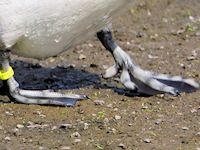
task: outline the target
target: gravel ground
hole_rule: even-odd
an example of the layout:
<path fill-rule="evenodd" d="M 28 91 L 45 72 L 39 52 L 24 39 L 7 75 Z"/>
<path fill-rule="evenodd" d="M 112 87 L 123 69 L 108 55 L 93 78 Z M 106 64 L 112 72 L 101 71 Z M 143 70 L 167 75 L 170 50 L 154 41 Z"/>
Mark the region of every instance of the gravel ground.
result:
<path fill-rule="evenodd" d="M 110 54 L 102 46 L 95 37 L 93 39 L 62 54 L 42 61 L 12 56 L 12 63 L 16 72 L 16 77 L 23 88 L 32 89 L 44 89 L 49 88 L 66 92 L 70 92 L 89 95 L 90 99 L 78 102 L 76 106 L 71 108 L 61 107 L 29 105 L 16 104 L 10 103 L 6 96 L 0 96 L 1 101 L 0 110 L 0 149 L 11 150 L 17 149 L 21 150 L 32 149 L 45 150 L 49 149 L 56 150 L 108 150 L 116 150 L 120 149 L 137 150 L 200 150 L 200 91 L 189 94 L 184 93 L 177 97 L 173 97 L 168 95 L 160 95 L 148 97 L 136 96 L 123 88 L 116 78 L 105 80 L 101 78 L 101 73 L 114 62 Z M 138 0 L 137 4 L 123 15 L 118 17 L 113 23 L 113 32 L 116 39 L 120 46 L 128 52 L 134 60 L 138 64 L 143 68 L 156 72 L 195 78 L 200 81 L 200 16 L 199 12 L 200 6 L 199 0 Z"/>

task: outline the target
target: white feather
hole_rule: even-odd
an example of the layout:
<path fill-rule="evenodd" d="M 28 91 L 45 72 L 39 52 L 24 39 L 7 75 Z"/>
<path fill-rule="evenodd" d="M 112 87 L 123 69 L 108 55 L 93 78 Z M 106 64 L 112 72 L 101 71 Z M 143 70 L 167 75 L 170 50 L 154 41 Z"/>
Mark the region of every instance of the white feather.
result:
<path fill-rule="evenodd" d="M 47 57 L 51 56 L 56 55 L 73 46 L 88 39 L 92 35 L 107 25 L 115 14 L 119 12 L 128 6 L 134 0 L 55 0 L 1 0 L 0 5 L 0 48 L 3 49 L 7 48 L 11 48 L 16 54 L 28 57 L 41 58 Z"/>

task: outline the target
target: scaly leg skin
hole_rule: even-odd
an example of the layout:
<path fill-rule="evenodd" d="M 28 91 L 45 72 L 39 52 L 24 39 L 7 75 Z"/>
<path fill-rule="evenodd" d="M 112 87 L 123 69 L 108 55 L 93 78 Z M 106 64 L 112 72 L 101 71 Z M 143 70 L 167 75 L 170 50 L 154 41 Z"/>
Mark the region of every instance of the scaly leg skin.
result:
<path fill-rule="evenodd" d="M 48 90 L 28 90 L 20 89 L 19 86 L 18 82 L 15 80 L 13 76 L 3 81 L 5 89 L 7 92 L 7 93 L 11 100 L 12 101 L 19 103 L 30 104 L 49 105 L 68 106 L 74 106 L 78 100 L 87 99 L 87 96 L 83 95 L 69 94 L 63 94 L 55 92 Z M 0 66 L 1 72 L 7 72 L 10 67 L 9 60 L 9 52 L 7 51 L 0 51 Z"/>
<path fill-rule="evenodd" d="M 185 79 L 179 76 L 171 76 L 162 74 L 158 74 L 148 71 L 141 69 L 139 66 L 135 65 L 129 55 L 118 46 L 114 40 L 113 40 L 111 31 L 108 29 L 104 29 L 97 33 L 97 36 L 106 49 L 111 52 L 112 55 L 115 60 L 116 64 L 107 69 L 104 75 L 104 78 L 109 78 L 114 76 L 121 71 L 121 74 L 120 79 L 123 85 L 127 88 L 131 90 L 136 90 L 136 88 L 138 92 L 142 94 L 153 95 L 157 94 L 166 93 L 176 96 L 181 92 L 192 92 L 197 90 L 200 89 L 200 83 L 192 79 Z"/>

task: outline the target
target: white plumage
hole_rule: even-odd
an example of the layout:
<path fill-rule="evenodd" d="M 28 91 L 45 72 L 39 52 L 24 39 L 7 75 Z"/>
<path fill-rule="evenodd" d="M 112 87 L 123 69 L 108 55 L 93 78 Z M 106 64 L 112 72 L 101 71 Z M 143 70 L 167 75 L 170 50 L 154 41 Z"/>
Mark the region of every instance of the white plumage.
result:
<path fill-rule="evenodd" d="M 59 54 L 61 52 L 77 44 L 86 40 L 109 23 L 112 17 L 118 12 L 119 12 L 128 6 L 134 0 L 56 0 L 58 1 L 50 0 L 1 0 L 0 5 L 0 37 L 1 49 L 11 48 L 13 52 L 19 55 L 27 57 L 39 58 L 43 58 Z"/>

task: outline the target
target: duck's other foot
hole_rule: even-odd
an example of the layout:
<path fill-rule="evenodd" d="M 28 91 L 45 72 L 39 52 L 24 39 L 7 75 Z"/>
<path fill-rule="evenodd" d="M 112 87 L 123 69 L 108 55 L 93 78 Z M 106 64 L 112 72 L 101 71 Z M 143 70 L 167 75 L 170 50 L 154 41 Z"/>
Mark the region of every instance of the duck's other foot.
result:
<path fill-rule="evenodd" d="M 161 74 L 156 74 L 156 73 L 141 69 L 139 66 L 135 65 L 129 55 L 114 42 L 111 31 L 107 29 L 105 29 L 97 33 L 97 35 L 99 39 L 102 43 L 106 49 L 110 51 L 115 61 L 115 65 L 114 65 L 107 69 L 103 77 L 108 78 L 112 77 L 119 73 L 121 73 L 120 78 L 121 83 L 127 88 L 134 91 L 137 89 L 138 92 L 143 94 L 152 95 L 164 93 L 167 93 L 176 96 L 180 94 L 180 92 L 192 92 L 197 90 L 200 89 L 200 83 L 192 79 L 185 79 L 179 76 L 172 76 Z"/>

